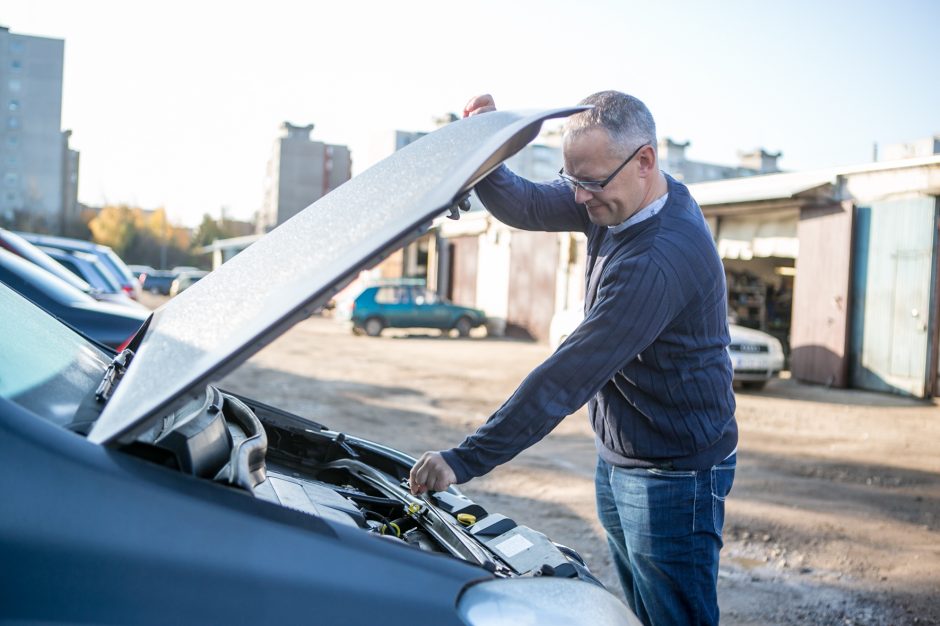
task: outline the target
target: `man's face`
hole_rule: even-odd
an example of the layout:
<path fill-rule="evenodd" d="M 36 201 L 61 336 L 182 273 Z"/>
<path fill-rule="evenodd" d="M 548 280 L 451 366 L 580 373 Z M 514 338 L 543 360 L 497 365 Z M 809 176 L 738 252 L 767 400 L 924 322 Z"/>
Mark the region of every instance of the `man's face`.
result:
<path fill-rule="evenodd" d="M 574 190 L 576 202 L 585 206 L 591 221 L 599 226 L 612 226 L 622 223 L 642 207 L 647 193 L 646 174 L 652 149 L 646 146 L 599 192 L 590 192 L 576 186 Z M 622 164 L 626 157 L 621 151 L 617 151 L 607 132 L 600 128 L 592 128 L 574 135 L 566 135 L 564 142 L 564 169 L 566 174 L 577 180 L 603 181 Z"/>

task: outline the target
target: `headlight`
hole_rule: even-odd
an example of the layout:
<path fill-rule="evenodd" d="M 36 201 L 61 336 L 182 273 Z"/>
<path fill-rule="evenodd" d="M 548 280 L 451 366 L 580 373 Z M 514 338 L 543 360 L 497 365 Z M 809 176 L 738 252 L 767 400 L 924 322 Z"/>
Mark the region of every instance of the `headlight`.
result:
<path fill-rule="evenodd" d="M 616 625 L 641 626 L 641 623 L 625 605 L 606 590 L 594 584 L 572 579 L 538 577 L 532 578 L 498 579 L 476 584 L 466 589 L 458 601 L 458 614 L 467 626 L 596 626 Z"/>

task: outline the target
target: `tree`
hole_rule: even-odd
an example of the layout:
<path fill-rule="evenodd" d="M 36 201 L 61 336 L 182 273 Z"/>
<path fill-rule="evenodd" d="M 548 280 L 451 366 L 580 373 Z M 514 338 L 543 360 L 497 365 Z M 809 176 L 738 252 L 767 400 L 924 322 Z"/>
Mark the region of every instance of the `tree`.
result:
<path fill-rule="evenodd" d="M 126 205 L 109 205 L 102 208 L 98 215 L 88 225 L 95 242 L 111 247 L 118 255 L 123 256 L 125 252 L 137 233 L 137 226 L 135 216 L 135 211 Z"/>
<path fill-rule="evenodd" d="M 223 239 L 231 236 L 224 227 L 224 223 L 214 220 L 208 213 L 204 214 L 201 222 L 196 229 L 192 239 L 191 245 L 194 250 L 210 244 L 217 239 Z"/>
<path fill-rule="evenodd" d="M 190 238 L 188 229 L 171 224 L 163 207 L 150 211 L 124 205 L 110 205 L 103 208 L 89 224 L 94 241 L 109 246 L 128 263 L 150 265 L 156 267 L 171 267 L 177 265 L 193 265 L 199 260 L 190 254 Z"/>

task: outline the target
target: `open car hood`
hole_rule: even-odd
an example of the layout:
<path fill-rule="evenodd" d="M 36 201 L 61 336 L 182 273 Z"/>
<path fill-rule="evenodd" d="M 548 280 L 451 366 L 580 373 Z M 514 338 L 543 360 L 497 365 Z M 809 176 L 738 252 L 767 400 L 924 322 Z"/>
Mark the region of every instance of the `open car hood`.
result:
<path fill-rule="evenodd" d="M 536 137 L 544 120 L 570 115 L 588 107 L 574 107 L 522 113 L 501 111 L 478 115 L 451 123 L 400 150 L 306 208 L 153 313 L 133 359 L 87 438 L 99 444 L 127 443 L 188 400 L 203 394 L 207 383 L 221 378 L 326 302 L 360 272 L 427 231 L 432 221 L 482 178 Z"/>

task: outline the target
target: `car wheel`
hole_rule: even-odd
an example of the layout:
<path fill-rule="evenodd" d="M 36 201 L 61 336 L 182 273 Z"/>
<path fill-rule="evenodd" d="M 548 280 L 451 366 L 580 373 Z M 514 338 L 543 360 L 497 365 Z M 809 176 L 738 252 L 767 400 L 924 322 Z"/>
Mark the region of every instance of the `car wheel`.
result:
<path fill-rule="evenodd" d="M 374 317 L 366 320 L 364 324 L 364 330 L 368 336 L 375 337 L 380 335 L 385 326 L 384 322 L 379 318 Z"/>
<path fill-rule="evenodd" d="M 742 381 L 741 385 L 743 389 L 758 391 L 763 389 L 766 385 L 767 381 Z"/>
<path fill-rule="evenodd" d="M 462 317 L 457 320 L 454 327 L 457 331 L 460 337 L 468 337 L 472 328 L 472 323 L 470 319 L 466 317 Z"/>

